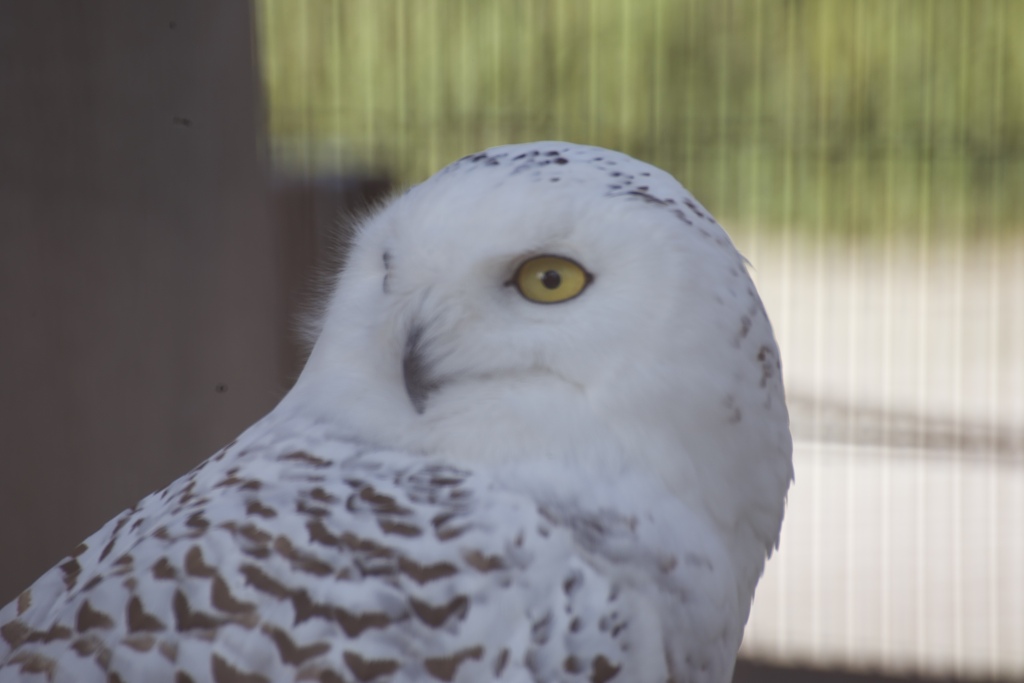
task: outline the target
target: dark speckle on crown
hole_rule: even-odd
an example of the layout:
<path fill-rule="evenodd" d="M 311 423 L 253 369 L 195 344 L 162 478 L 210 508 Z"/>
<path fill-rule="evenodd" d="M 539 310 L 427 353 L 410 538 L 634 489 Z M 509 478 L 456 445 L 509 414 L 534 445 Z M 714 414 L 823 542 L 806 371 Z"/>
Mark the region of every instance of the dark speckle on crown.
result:
<path fill-rule="evenodd" d="M 449 165 L 439 175 L 471 171 L 483 168 L 503 169 L 510 175 L 548 183 L 560 183 L 574 188 L 603 176 L 606 180 L 597 187 L 601 197 L 643 202 L 651 205 L 665 207 L 671 215 L 687 226 L 697 226 L 706 233 L 706 222 L 714 223 L 713 217 L 705 210 L 677 183 L 666 177 L 653 176 L 651 166 L 616 152 L 593 147 L 553 142 L 539 142 L 531 149 L 529 144 L 493 148 L 464 157 Z M 644 185 L 637 185 L 641 177 Z"/>

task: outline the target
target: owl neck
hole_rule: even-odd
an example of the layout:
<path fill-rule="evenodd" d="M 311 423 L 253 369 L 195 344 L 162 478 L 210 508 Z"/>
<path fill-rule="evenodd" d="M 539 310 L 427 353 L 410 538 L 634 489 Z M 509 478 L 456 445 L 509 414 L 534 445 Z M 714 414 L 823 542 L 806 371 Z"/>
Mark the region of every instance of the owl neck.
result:
<path fill-rule="evenodd" d="M 653 519 L 664 538 L 648 538 L 653 545 L 671 541 L 689 553 L 707 553 L 727 568 L 744 621 L 768 548 L 776 542 L 782 511 L 758 509 L 765 492 L 757 487 L 766 477 L 748 451 L 759 435 L 738 430 L 727 441 L 707 428 L 712 419 L 699 413 L 701 404 L 681 409 L 678 402 L 672 407 L 677 419 L 668 419 L 655 411 L 670 403 L 659 399 L 646 405 L 634 399 L 617 404 L 599 405 L 580 388 L 554 377 L 466 379 L 432 395 L 421 413 L 412 406 L 399 376 L 380 381 L 389 368 L 345 363 L 346 373 L 342 379 L 322 370 L 305 373 L 286 402 L 298 414 L 319 413 L 359 440 L 385 448 L 415 452 L 489 472 L 505 487 L 521 492 L 550 509 L 575 510 L 578 515 L 600 515 L 612 510 L 628 517 Z"/>

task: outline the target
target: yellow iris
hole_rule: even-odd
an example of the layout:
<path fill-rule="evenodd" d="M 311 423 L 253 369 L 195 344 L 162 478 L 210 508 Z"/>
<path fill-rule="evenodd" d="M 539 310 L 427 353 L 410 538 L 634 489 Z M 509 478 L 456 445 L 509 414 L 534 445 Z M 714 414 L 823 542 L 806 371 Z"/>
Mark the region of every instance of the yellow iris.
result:
<path fill-rule="evenodd" d="M 520 265 L 513 280 L 518 290 L 526 299 L 538 303 L 556 303 L 566 301 L 579 295 L 592 280 L 592 276 L 577 263 L 567 258 L 549 255 L 544 255 L 529 259 Z"/>

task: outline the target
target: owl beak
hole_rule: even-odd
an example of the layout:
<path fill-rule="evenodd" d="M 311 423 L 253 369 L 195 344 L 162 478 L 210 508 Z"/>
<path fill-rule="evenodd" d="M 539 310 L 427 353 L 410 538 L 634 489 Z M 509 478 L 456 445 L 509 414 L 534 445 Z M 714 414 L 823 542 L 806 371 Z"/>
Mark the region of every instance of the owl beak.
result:
<path fill-rule="evenodd" d="M 403 375 L 406 392 L 412 405 L 418 414 L 424 413 L 429 395 L 439 387 L 440 383 L 431 377 L 430 368 L 424 356 L 424 345 L 423 341 L 424 331 L 423 325 L 413 324 L 407 336 L 403 358 Z"/>

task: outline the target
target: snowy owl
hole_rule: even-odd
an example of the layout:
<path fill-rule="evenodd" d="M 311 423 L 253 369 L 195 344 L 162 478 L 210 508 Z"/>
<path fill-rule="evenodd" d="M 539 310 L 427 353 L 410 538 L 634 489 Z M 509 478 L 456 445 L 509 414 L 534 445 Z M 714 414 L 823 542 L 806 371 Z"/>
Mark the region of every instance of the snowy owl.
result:
<path fill-rule="evenodd" d="M 560 141 L 495 147 L 460 159 L 364 220 L 325 306 L 308 362 L 295 385 L 274 410 L 197 468 L 114 518 L 0 611 L 0 681 L 220 683 L 437 681 L 729 682 L 756 583 L 778 539 L 792 469 L 791 444 L 778 352 L 769 321 L 739 253 L 709 213 L 667 173 L 620 153 Z"/>

